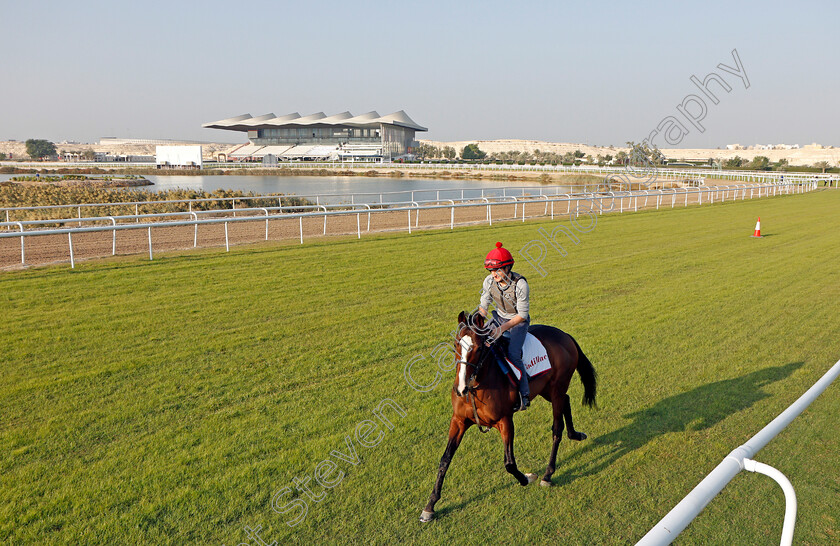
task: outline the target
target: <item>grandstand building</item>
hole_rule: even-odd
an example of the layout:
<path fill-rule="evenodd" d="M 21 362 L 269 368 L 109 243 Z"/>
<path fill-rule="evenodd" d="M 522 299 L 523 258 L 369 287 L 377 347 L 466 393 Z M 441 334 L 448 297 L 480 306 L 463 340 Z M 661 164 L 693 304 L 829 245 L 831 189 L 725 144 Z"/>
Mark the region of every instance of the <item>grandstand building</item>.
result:
<path fill-rule="evenodd" d="M 411 153 L 416 144 L 415 132 L 428 130 L 413 121 L 403 110 L 384 116 L 373 111 L 355 117 L 349 112 L 328 116 L 321 112 L 306 116 L 295 113 L 279 117 L 272 114 L 254 117 L 249 114 L 203 124 L 203 128 L 208 128 L 247 132 L 249 142 L 228 153 L 228 159 L 239 160 L 331 160 L 372 161 L 389 160 Z"/>

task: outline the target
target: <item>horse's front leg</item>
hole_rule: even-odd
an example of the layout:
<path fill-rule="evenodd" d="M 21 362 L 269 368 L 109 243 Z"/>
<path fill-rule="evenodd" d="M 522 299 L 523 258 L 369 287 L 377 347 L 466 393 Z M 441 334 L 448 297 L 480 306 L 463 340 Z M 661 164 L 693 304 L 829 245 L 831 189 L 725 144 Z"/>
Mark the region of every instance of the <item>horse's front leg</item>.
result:
<path fill-rule="evenodd" d="M 496 426 L 502 437 L 504 444 L 504 453 L 505 469 L 519 481 L 520 485 L 525 486 L 531 483 L 537 479 L 537 475 L 532 473 L 524 474 L 519 471 L 515 462 L 513 446 L 514 436 L 514 426 L 512 416 L 505 416 Z"/>
<path fill-rule="evenodd" d="M 428 502 L 420 517 L 421 522 L 429 522 L 433 519 L 435 503 L 440 499 L 443 482 L 450 463 L 466 431 L 472 423 L 463 421 L 463 419 L 453 415 L 450 424 L 448 444 L 440 461 L 439 469 L 435 485 Z"/>

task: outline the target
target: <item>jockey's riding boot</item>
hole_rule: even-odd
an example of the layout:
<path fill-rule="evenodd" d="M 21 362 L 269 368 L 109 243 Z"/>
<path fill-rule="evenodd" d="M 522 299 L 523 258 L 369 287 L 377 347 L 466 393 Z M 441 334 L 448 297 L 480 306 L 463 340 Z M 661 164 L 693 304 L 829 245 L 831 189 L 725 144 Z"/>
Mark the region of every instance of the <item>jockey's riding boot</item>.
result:
<path fill-rule="evenodd" d="M 520 394 L 520 400 L 519 407 L 516 411 L 525 411 L 530 405 L 529 395 L 525 394 L 520 391 L 519 396 Z"/>
<path fill-rule="evenodd" d="M 523 366 L 523 369 L 521 369 L 522 374 L 520 378 L 519 385 L 520 400 L 521 400 L 519 411 L 523 411 L 527 409 L 530 405 L 529 396 L 529 380 Z"/>

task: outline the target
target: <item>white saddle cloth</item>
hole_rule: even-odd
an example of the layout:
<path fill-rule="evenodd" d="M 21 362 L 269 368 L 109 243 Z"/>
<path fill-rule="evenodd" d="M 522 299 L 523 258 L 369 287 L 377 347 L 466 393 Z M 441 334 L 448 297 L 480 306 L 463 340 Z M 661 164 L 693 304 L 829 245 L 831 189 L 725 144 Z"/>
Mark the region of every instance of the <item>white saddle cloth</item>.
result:
<path fill-rule="evenodd" d="M 544 347 L 536 337 L 528 332 L 523 347 L 523 362 L 530 380 L 550 370 L 551 367 L 547 353 Z M 511 368 L 518 381 L 521 376 L 520 372 L 515 366 L 511 365 Z"/>

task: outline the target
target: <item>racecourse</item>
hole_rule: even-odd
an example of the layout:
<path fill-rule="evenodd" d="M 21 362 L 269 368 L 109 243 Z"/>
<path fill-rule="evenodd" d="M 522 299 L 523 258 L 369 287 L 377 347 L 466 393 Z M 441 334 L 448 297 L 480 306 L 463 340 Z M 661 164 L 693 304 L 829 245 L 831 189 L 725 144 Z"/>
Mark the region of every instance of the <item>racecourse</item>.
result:
<path fill-rule="evenodd" d="M 3 373 L 0 377 L 0 489 L 0 543 L 255 544 L 246 526 L 267 543 L 474 544 L 498 543 L 625 544 L 635 542 L 729 453 L 792 403 L 840 357 L 840 230 L 838 190 L 818 190 L 807 194 L 597 217 L 597 223 L 575 227 L 567 220 L 540 220 L 406 233 L 376 233 L 361 239 L 329 237 L 300 244 L 281 242 L 155 255 L 155 261 L 131 256 L 1 273 Z M 590 435 L 584 442 L 561 442 L 553 488 L 521 487 L 504 470 L 500 435 L 469 430 L 449 470 L 434 523 L 419 524 L 446 441 L 452 372 L 437 377 L 433 351 L 447 341 L 459 311 L 477 305 L 484 255 L 498 239 L 512 250 L 531 286 L 533 321 L 560 327 L 575 336 L 599 373 L 598 411 L 582 409 L 580 380 L 573 379 L 571 393 L 576 428 Z M 794 540 L 798 544 L 825 544 L 840 541 L 840 435 L 840 385 L 834 385 L 755 458 L 786 473 L 797 491 L 799 512 Z M 782 492 L 770 478 L 742 472 L 679 538 L 682 544 L 765 544 L 779 541 L 784 507 Z M 529 411 L 516 416 L 516 457 L 522 472 L 543 472 L 550 447 L 550 406 L 538 399 Z M 515 252 L 560 224 L 580 238 L 576 245 L 559 235 L 566 257 L 549 247 L 542 276 Z M 760 215 L 764 239 L 749 238 Z M 409 362 L 414 389 L 404 374 Z"/>

